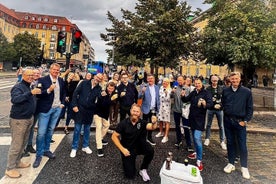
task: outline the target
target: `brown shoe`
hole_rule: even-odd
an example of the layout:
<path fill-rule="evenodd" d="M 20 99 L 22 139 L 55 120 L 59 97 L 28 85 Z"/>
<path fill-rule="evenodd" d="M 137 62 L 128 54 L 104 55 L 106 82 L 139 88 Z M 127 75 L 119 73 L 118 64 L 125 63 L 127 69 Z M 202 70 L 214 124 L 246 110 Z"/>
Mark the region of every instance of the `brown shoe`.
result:
<path fill-rule="evenodd" d="M 24 163 L 20 161 L 17 165 L 17 168 L 25 168 L 30 167 L 31 164 L 29 163 Z"/>
<path fill-rule="evenodd" d="M 5 175 L 6 175 L 11 178 L 17 178 L 21 177 L 21 175 L 17 170 L 13 169 L 11 170 L 6 170 Z"/>

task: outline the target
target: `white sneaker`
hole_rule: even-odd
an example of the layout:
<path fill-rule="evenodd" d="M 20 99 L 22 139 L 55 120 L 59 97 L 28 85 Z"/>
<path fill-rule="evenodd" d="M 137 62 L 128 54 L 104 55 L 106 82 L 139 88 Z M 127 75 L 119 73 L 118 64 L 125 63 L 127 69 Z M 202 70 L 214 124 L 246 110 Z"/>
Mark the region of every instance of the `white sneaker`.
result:
<path fill-rule="evenodd" d="M 82 151 L 86 152 L 86 154 L 91 154 L 92 152 L 92 150 L 88 147 L 84 148 L 82 148 Z"/>
<path fill-rule="evenodd" d="M 154 136 L 158 138 L 160 137 L 163 137 L 164 136 L 163 133 L 160 132 Z"/>
<path fill-rule="evenodd" d="M 235 170 L 235 166 L 230 163 L 229 162 L 225 168 L 224 169 L 225 174 L 226 173 L 230 173 Z"/>
<path fill-rule="evenodd" d="M 150 178 L 147 173 L 146 169 L 143 169 L 139 171 L 139 174 L 142 178 L 144 182 L 146 182 L 150 180 Z"/>
<path fill-rule="evenodd" d="M 207 146 L 210 144 L 210 140 L 209 139 L 205 139 L 204 145 Z"/>
<path fill-rule="evenodd" d="M 165 135 L 161 141 L 163 143 L 169 142 L 168 141 L 168 137 L 166 136 Z"/>
<path fill-rule="evenodd" d="M 223 150 L 227 150 L 227 147 L 225 143 L 223 142 L 221 142 L 221 147 Z"/>
<path fill-rule="evenodd" d="M 76 155 L 77 150 L 73 149 L 72 148 L 70 155 L 71 158 L 74 158 Z"/>
<path fill-rule="evenodd" d="M 250 179 L 250 175 L 248 169 L 249 168 L 241 167 L 241 170 L 243 178 L 248 179 Z"/>

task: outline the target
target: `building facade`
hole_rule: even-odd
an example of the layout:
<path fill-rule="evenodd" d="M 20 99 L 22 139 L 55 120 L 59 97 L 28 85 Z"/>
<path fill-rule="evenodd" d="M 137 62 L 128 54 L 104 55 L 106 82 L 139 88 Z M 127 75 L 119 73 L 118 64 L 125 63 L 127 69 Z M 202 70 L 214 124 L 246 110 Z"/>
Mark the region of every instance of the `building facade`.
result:
<path fill-rule="evenodd" d="M 2 4 L 0 4 L 0 30 L 6 37 L 9 42 L 13 42 L 14 36 L 20 33 L 27 32 L 34 35 L 41 41 L 41 48 L 43 55 L 44 60 L 42 61 L 50 64 L 53 62 L 57 62 L 61 64 L 61 65 L 65 65 L 66 59 L 65 55 L 61 55 L 60 53 L 56 52 L 58 35 L 58 31 L 64 31 L 67 33 L 66 46 L 66 52 L 70 52 L 70 47 L 72 36 L 72 32 L 77 29 L 80 30 L 76 24 L 72 24 L 66 17 L 50 15 L 39 14 L 26 12 L 21 12 L 10 9 L 6 7 Z M 94 50 L 85 34 L 82 34 L 82 41 L 80 45 L 79 53 L 72 55 L 70 60 L 70 64 L 75 65 L 82 67 L 87 63 L 88 59 L 94 60 Z"/>

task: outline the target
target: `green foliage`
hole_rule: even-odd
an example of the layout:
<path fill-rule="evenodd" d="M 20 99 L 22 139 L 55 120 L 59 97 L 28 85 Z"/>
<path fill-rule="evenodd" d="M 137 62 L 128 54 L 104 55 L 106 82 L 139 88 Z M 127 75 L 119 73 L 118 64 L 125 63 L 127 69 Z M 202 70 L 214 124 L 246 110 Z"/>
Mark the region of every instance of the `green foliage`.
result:
<path fill-rule="evenodd" d="M 15 55 L 15 50 L 13 49 L 13 45 L 9 43 L 8 42 L 6 37 L 0 32 L 0 61 L 12 61 L 14 59 Z"/>
<path fill-rule="evenodd" d="M 209 63 L 221 65 L 228 64 L 229 66 L 238 65 L 244 68 L 250 68 L 261 67 L 272 68 L 276 66 L 276 43 L 275 45 L 276 37 L 276 32 L 275 25 L 276 21 L 275 16 L 275 7 L 267 7 L 262 1 L 256 0 L 243 0 L 237 1 L 215 0 L 217 1 L 212 0 L 207 2 L 213 2 L 213 7 L 209 14 L 209 23 L 204 32 L 204 38 L 203 43 L 204 53 L 207 58 L 207 62 Z"/>
<path fill-rule="evenodd" d="M 37 60 L 37 57 L 41 52 L 40 48 L 41 44 L 40 40 L 38 40 L 35 36 L 28 33 L 29 32 L 23 32 L 25 33 L 20 33 L 15 36 L 13 46 L 16 51 L 17 54 L 16 55 L 17 60 L 19 60 L 20 57 L 22 57 L 22 66 L 27 65 L 31 65 L 31 66 L 35 64 Z"/>
<path fill-rule="evenodd" d="M 106 28 L 107 34 L 101 34 L 101 38 L 107 42 L 107 45 L 114 45 L 115 49 L 115 62 L 119 61 L 125 61 L 125 64 L 132 63 L 139 66 L 142 60 L 150 59 L 151 66 L 162 66 L 174 68 L 177 64 L 179 56 L 184 55 L 192 51 L 194 29 L 188 19 L 189 16 L 199 12 L 192 12 L 190 7 L 184 2 L 180 3 L 176 0 L 139 0 L 135 8 L 136 12 L 132 12 L 122 9 L 121 11 L 123 20 L 119 20 L 113 16 L 109 11 L 107 14 L 108 18 L 112 23 L 112 28 Z M 127 62 L 127 61 L 131 55 L 132 61 L 131 62 Z M 111 35 L 114 39 L 110 39 Z"/>

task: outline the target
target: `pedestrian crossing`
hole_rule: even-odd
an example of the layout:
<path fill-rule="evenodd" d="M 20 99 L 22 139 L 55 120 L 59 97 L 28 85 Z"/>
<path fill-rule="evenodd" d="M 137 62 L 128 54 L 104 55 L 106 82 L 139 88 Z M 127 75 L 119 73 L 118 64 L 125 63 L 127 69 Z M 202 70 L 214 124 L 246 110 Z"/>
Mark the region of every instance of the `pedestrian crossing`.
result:
<path fill-rule="evenodd" d="M 7 89 L 13 87 L 16 83 L 16 82 L 10 79 L 1 79 L 0 82 L 0 90 L 5 89 Z"/>
<path fill-rule="evenodd" d="M 27 168 L 22 169 L 18 169 L 20 173 L 22 176 L 21 177 L 17 179 L 13 179 L 6 176 L 4 176 L 0 179 L 0 183 L 3 184 L 20 184 L 33 183 L 33 182 L 37 177 L 49 159 L 47 157 L 43 157 L 40 165 L 38 168 L 34 168 L 31 166 Z M 53 153 L 61 142 L 65 135 L 63 134 L 54 134 L 53 137 L 54 141 L 55 139 L 55 144 L 51 144 L 51 150 Z M 5 137 L 1 137 L 0 141 L 0 145 L 10 145 L 11 139 L 10 135 Z M 33 163 L 35 159 L 35 154 L 32 154 L 28 157 L 23 157 L 21 160 L 22 162 L 27 163 Z M 1 167 L 6 167 L 6 164 L 2 163 L 1 162 Z M 6 155 L 2 155 L 7 157 L 7 153 Z"/>

